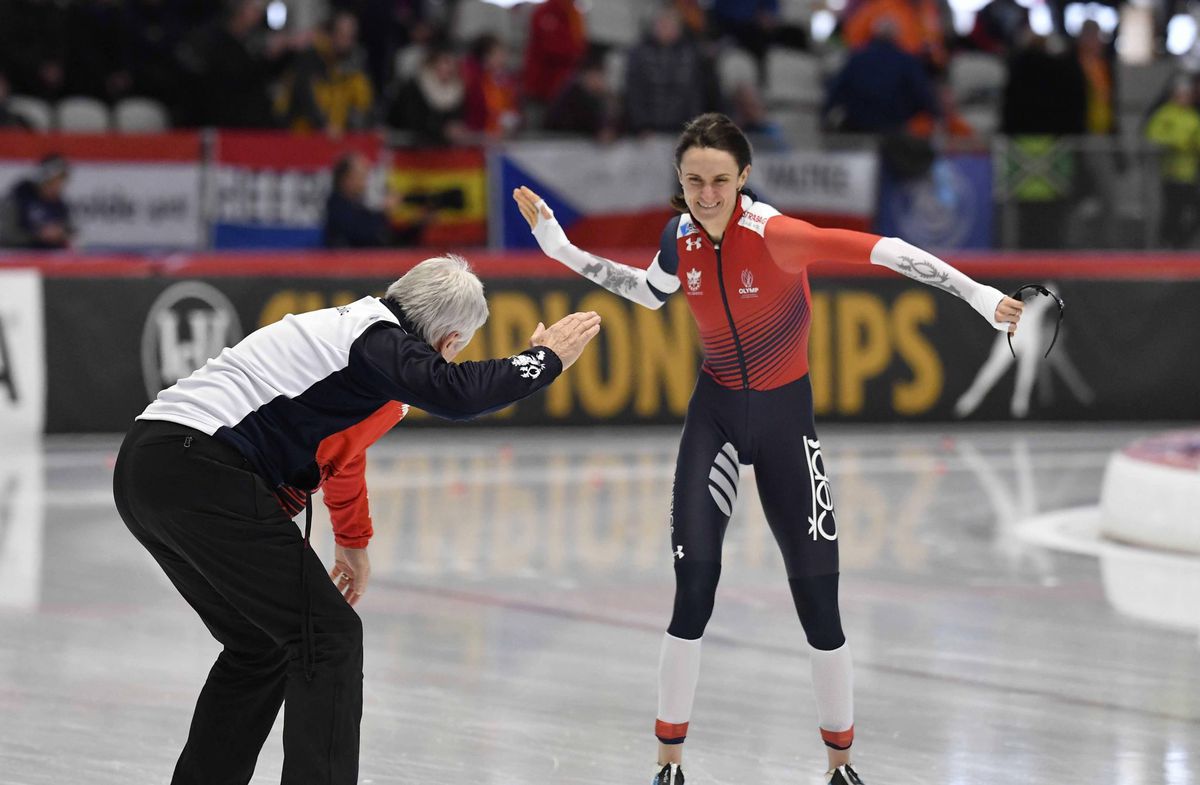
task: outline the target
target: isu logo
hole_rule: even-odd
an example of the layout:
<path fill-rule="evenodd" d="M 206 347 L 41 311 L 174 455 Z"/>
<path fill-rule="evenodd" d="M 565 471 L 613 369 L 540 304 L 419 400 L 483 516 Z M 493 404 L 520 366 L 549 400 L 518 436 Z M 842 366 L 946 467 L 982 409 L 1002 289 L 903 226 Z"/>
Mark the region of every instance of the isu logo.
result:
<path fill-rule="evenodd" d="M 747 268 L 742 271 L 740 278 L 742 286 L 738 291 L 739 295 L 745 298 L 754 298 L 758 296 L 759 288 L 754 286 L 754 277 L 752 272 Z"/>
<path fill-rule="evenodd" d="M 699 235 L 694 237 L 687 237 L 685 241 L 687 251 L 694 251 L 702 248 L 702 239 Z"/>
<path fill-rule="evenodd" d="M 687 282 L 689 293 L 700 293 L 701 285 L 701 271 L 694 268 L 686 272 L 687 278 Z"/>
<path fill-rule="evenodd" d="M 234 306 L 226 296 L 211 285 L 197 281 L 186 281 L 173 285 L 162 292 L 150 308 L 143 330 L 141 348 L 144 383 L 149 399 L 154 399 L 160 391 L 189 375 L 227 347 L 237 343 L 244 335 Z"/>

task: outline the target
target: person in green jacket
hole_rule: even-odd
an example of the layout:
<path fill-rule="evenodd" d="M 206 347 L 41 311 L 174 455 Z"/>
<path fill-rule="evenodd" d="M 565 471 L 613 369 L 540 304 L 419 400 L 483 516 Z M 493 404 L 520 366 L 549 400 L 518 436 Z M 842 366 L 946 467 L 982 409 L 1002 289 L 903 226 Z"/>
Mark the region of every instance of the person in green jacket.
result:
<path fill-rule="evenodd" d="M 1200 113 L 1194 104 L 1195 90 L 1190 76 L 1180 74 L 1175 80 L 1170 100 L 1152 114 L 1145 131 L 1147 139 L 1161 149 L 1162 206 L 1160 231 L 1163 242 L 1174 248 L 1186 247 L 1200 222 L 1200 185 L 1197 181 L 1200 170 Z"/>

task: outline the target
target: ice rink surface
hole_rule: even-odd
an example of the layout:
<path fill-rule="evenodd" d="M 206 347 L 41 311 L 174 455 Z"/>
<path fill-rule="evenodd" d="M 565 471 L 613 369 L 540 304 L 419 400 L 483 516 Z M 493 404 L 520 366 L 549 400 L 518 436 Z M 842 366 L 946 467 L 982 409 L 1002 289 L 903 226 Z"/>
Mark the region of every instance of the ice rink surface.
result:
<path fill-rule="evenodd" d="M 1200 650 L 1195 629 L 1164 627 L 1118 614 L 1109 603 L 1097 559 L 1033 546 L 1015 533 L 1034 514 L 1095 503 L 1109 451 L 1161 429 L 1151 426 L 825 427 L 820 428 L 841 531 L 843 620 L 856 660 L 856 759 L 868 784 L 1133 785 L 1200 783 Z M 667 513 L 678 428 L 527 431 L 400 428 L 370 451 L 374 581 L 360 606 L 367 630 L 361 776 L 362 783 L 647 785 L 653 768 L 656 658 L 673 597 Z M 52 437 L 43 442 L 0 444 L 0 784 L 136 785 L 166 783 L 185 737 L 193 701 L 219 648 L 124 527 L 113 508 L 109 486 L 117 437 Z M 689 785 L 820 782 L 825 756 L 817 734 L 806 646 L 753 484 L 745 475 L 730 532 L 716 611 L 705 638 L 702 675 L 684 760 Z M 281 754 L 278 723 L 252 782 L 278 782 Z M 327 517 L 319 504 L 314 538 L 325 561 L 332 549 Z"/>

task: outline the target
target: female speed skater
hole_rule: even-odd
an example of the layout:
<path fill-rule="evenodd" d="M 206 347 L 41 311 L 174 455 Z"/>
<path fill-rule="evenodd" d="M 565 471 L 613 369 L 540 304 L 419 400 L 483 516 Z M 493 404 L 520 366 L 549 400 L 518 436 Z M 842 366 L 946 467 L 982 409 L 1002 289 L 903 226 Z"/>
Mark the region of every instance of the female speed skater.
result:
<path fill-rule="evenodd" d="M 674 477 L 670 525 L 676 583 L 673 613 L 661 645 L 656 730 L 660 749 L 652 785 L 683 785 L 682 754 L 698 679 L 702 636 L 711 615 L 721 567 L 722 541 L 738 493 L 739 465 L 752 465 L 765 516 L 782 553 L 792 597 L 808 643 L 821 737 L 828 751 L 827 784 L 863 785 L 849 757 L 854 735 L 851 656 L 842 628 L 838 604 L 838 543 L 832 495 L 814 425 L 808 358 L 811 305 L 807 268 L 821 261 L 876 264 L 963 298 L 997 330 L 1014 332 L 1024 304 L 975 281 L 938 258 L 900 239 L 822 227 L 782 215 L 744 188 L 751 169 L 751 146 L 742 131 L 724 114 L 704 114 L 687 123 L 675 147 L 675 165 L 683 193 L 672 201 L 681 214 L 666 223 L 654 261 L 644 270 L 595 256 L 572 245 L 545 202 L 527 187 L 512 194 L 544 253 L 613 293 L 655 310 L 672 294 L 682 289 L 698 326 L 704 359 L 684 423 Z"/>

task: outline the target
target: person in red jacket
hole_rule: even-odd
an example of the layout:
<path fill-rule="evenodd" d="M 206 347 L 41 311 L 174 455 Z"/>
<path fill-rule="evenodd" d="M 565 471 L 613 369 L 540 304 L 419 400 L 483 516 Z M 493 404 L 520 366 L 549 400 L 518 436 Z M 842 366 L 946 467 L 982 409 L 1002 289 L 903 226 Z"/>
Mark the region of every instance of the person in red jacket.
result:
<path fill-rule="evenodd" d="M 522 80 L 522 87 L 526 98 L 545 104 L 554 100 L 572 76 L 586 53 L 588 47 L 585 23 L 573 0 L 548 0 L 535 8 L 531 15 L 529 37 L 527 42 Z"/>
<path fill-rule="evenodd" d="M 660 654 L 658 714 L 655 727 L 660 749 L 653 785 L 683 785 L 681 763 L 699 672 L 701 639 L 712 612 L 721 566 L 722 541 L 738 494 L 740 465 L 752 464 L 765 515 L 782 554 L 795 607 L 807 639 L 821 737 L 828 750 L 827 784 L 863 785 L 849 758 L 854 735 L 852 664 L 838 608 L 838 535 L 830 482 L 814 425 L 808 358 L 811 307 L 808 267 L 824 261 L 880 265 L 964 299 L 997 330 L 1014 331 L 1023 305 L 989 286 L 981 285 L 936 257 L 897 238 L 820 227 L 782 215 L 744 189 L 751 170 L 751 146 L 742 131 L 724 114 L 704 114 L 690 121 L 677 141 L 674 164 L 684 193 L 672 202 L 681 214 L 669 220 L 661 236 L 659 252 L 646 270 L 591 255 L 571 244 L 543 200 L 525 187 L 513 195 L 544 253 L 614 293 L 650 308 L 658 308 L 674 292 L 683 291 L 698 326 L 704 361 L 686 417 L 678 453 L 670 514 L 672 556 L 676 579 L 674 609 Z"/>

